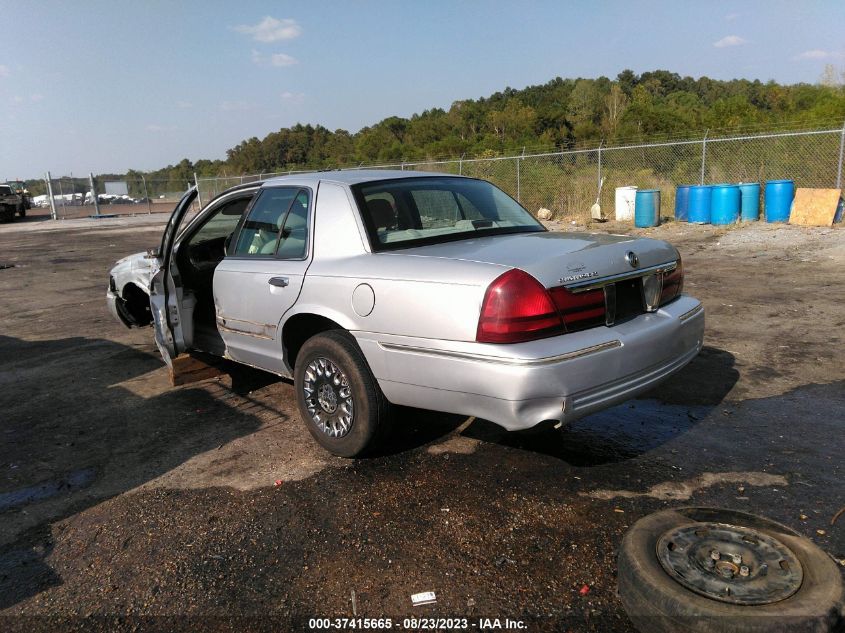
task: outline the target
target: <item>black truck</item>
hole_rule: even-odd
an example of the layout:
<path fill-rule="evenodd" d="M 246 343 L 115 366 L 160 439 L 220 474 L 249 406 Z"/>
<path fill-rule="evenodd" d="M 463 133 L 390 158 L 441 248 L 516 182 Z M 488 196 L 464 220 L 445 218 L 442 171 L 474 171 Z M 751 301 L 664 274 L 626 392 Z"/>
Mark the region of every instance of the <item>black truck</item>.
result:
<path fill-rule="evenodd" d="M 31 203 L 28 194 L 21 183 L 11 182 L 6 184 L 0 184 L 0 221 L 12 221 L 16 214 L 21 217 L 24 217 L 27 209 L 31 208 Z"/>

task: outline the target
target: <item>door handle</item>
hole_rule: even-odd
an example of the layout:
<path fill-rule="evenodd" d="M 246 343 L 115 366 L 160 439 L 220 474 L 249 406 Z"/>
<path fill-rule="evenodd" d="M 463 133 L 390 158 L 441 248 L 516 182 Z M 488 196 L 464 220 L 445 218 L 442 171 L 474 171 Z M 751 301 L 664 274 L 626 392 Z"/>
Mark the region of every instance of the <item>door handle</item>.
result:
<path fill-rule="evenodd" d="M 287 287 L 289 284 L 289 278 L 285 277 L 273 277 L 269 279 L 268 283 L 273 286 L 280 287 Z"/>

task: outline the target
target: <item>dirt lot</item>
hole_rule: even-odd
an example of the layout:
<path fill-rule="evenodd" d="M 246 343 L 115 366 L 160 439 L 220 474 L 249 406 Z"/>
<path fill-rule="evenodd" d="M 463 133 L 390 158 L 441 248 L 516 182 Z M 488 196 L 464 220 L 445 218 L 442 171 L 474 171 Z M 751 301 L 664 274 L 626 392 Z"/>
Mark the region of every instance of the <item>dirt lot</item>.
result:
<path fill-rule="evenodd" d="M 309 618 L 353 615 L 373 617 L 437 616 L 516 618 L 529 622 L 529 630 L 632 631 L 615 592 L 615 552 L 627 527 L 648 512 L 684 504 L 715 505 L 760 513 L 795 528 L 845 565 L 845 517 L 831 527 L 831 518 L 845 503 L 845 357 L 844 353 L 845 230 L 759 225 L 730 230 L 674 224 L 639 232 L 673 240 L 684 255 L 688 292 L 702 299 L 707 311 L 706 347 L 692 364 L 648 396 L 581 420 L 567 430 L 536 436 L 508 435 L 486 421 L 406 410 L 398 412 L 397 431 L 383 455 L 355 462 L 329 457 L 316 446 L 297 416 L 290 383 L 237 365 L 219 379 L 171 389 L 149 329 L 130 331 L 111 319 L 104 304 L 107 272 L 115 259 L 156 244 L 166 215 L 106 220 L 22 221 L 0 227 L 0 264 L 15 264 L 0 273 L 0 629 L 78 628 L 305 629 Z M 437 604 L 413 608 L 409 595 L 432 589 Z"/>

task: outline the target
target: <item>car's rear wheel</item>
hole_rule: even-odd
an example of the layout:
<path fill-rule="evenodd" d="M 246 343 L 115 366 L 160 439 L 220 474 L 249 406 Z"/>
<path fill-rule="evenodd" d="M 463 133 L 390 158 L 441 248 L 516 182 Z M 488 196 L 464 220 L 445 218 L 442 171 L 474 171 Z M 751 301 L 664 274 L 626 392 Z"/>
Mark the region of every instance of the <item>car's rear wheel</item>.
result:
<path fill-rule="evenodd" d="M 389 405 L 355 341 L 347 332 L 332 330 L 314 336 L 306 341 L 297 355 L 294 373 L 294 379 L 299 411 L 309 431 L 319 444 L 333 454 L 344 457 L 357 457 L 373 447 L 389 423 Z"/>

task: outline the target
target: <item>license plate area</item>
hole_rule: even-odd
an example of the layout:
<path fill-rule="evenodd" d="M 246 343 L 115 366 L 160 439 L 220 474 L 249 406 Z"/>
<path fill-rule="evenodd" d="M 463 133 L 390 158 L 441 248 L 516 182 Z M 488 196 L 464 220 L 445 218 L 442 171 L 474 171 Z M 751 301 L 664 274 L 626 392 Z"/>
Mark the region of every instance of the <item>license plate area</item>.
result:
<path fill-rule="evenodd" d="M 642 278 L 636 278 L 622 281 L 615 282 L 615 298 L 614 323 L 625 322 L 645 313 L 642 295 Z"/>

